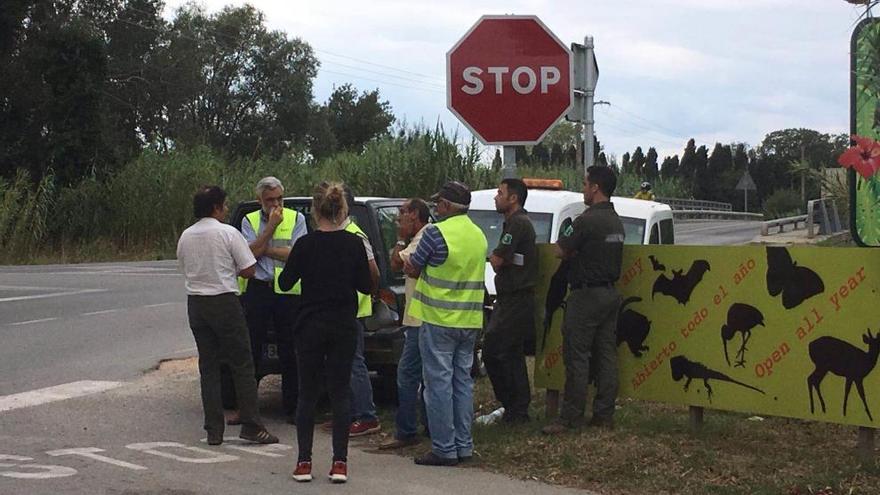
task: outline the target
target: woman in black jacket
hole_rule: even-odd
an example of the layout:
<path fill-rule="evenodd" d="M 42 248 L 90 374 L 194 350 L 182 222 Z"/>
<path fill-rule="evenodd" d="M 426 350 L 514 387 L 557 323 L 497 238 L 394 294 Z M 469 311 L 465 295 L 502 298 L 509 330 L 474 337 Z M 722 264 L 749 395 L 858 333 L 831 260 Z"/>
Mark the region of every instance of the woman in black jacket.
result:
<path fill-rule="evenodd" d="M 332 406 L 333 418 L 333 461 L 329 479 L 335 482 L 347 482 L 347 452 L 351 414 L 350 377 L 357 336 L 357 292 L 370 293 L 371 279 L 363 243 L 357 235 L 344 231 L 342 227 L 349 216 L 342 183 L 322 183 L 314 189 L 312 213 L 318 228 L 297 241 L 279 277 L 279 287 L 288 291 L 299 279 L 303 282 L 297 321 L 294 328 L 299 378 L 299 391 L 297 413 L 298 461 L 292 477 L 298 481 L 311 481 L 311 461 L 315 412 L 321 381 L 325 379 Z"/>

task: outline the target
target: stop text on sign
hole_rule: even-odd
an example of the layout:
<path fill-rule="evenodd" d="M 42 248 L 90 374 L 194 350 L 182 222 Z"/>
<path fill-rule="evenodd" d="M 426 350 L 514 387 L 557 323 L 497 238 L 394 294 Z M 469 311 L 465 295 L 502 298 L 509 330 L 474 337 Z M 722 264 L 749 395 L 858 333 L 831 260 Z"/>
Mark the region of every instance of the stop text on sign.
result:
<path fill-rule="evenodd" d="M 516 67 L 512 72 L 510 67 L 502 66 L 487 67 L 485 71 L 481 67 L 469 66 L 463 70 L 462 77 L 467 84 L 463 85 L 460 89 L 465 93 L 471 95 L 479 95 L 486 89 L 484 81 L 480 76 L 486 73 L 494 77 L 494 93 L 498 95 L 505 95 L 505 79 L 508 83 L 508 87 L 517 93 L 525 95 L 531 93 L 540 87 L 540 94 L 547 94 L 550 87 L 560 82 L 561 78 L 561 70 L 554 66 L 541 66 L 538 72 L 527 66 Z M 506 77 L 507 73 L 511 75 Z"/>

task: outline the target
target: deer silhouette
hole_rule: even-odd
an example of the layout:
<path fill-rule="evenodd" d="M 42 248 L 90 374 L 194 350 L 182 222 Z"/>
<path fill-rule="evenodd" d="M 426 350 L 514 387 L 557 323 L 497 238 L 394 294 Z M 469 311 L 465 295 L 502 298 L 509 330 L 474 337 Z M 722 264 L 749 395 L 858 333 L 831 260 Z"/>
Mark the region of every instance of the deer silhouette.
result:
<path fill-rule="evenodd" d="M 843 407 L 843 414 L 846 415 L 848 395 L 854 382 L 869 419 L 874 421 L 867 405 L 863 383 L 864 378 L 875 368 L 880 350 L 880 333 L 873 336 L 869 328 L 867 333 L 863 335 L 863 342 L 868 345 L 868 350 L 864 351 L 846 342 L 836 338 L 827 336 L 820 337 L 809 343 L 809 355 L 815 366 L 815 370 L 807 378 L 810 400 L 811 413 L 814 413 L 813 389 L 815 389 L 821 405 L 823 414 L 826 410 L 825 403 L 821 393 L 820 386 L 826 374 L 830 372 L 845 378 L 845 385 Z"/>

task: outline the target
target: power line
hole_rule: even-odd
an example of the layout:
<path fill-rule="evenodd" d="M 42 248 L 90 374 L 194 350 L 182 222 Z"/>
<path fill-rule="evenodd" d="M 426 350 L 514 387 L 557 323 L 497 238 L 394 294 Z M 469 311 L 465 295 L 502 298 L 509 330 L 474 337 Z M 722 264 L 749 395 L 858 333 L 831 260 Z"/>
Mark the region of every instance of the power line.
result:
<path fill-rule="evenodd" d="M 408 89 L 431 92 L 434 93 L 445 94 L 445 92 L 435 88 L 419 87 L 412 86 L 366 77 L 353 74 L 322 69 L 321 70 L 326 73 L 340 75 L 368 81 L 375 82 L 382 84 L 390 85 Z"/>
<path fill-rule="evenodd" d="M 605 122 L 598 122 L 596 126 L 601 128 L 602 125 L 607 125 L 620 131 L 629 133 L 636 132 L 652 134 L 660 137 L 650 137 L 655 141 L 677 147 L 682 146 L 681 142 L 676 142 L 669 138 L 674 136 L 670 136 L 635 122 L 623 121 L 611 115 L 604 116 L 612 122 L 616 122 L 621 125 L 626 126 L 631 126 L 628 128 L 624 128 Z"/>
<path fill-rule="evenodd" d="M 414 82 L 421 84 L 425 84 L 436 88 L 445 90 L 445 85 L 442 85 L 421 80 L 387 73 L 388 72 L 375 71 L 351 65 L 343 64 L 333 61 L 323 60 L 320 62 L 338 66 L 349 69 L 366 72 L 379 75 L 407 81 Z"/>
<path fill-rule="evenodd" d="M 673 130 L 667 128 L 663 125 L 640 116 L 623 108 L 618 105 L 611 105 L 611 108 L 618 110 L 623 113 L 633 118 L 643 121 L 664 131 L 666 135 L 673 136 L 685 139 L 689 138 L 684 137 L 680 132 Z"/>
<path fill-rule="evenodd" d="M 339 54 L 326 50 L 315 48 L 315 51 L 338 57 L 355 61 L 365 64 L 384 68 L 425 78 L 435 81 L 439 80 L 435 76 L 431 76 L 416 72 L 387 65 L 385 65 L 369 61 L 353 57 Z"/>

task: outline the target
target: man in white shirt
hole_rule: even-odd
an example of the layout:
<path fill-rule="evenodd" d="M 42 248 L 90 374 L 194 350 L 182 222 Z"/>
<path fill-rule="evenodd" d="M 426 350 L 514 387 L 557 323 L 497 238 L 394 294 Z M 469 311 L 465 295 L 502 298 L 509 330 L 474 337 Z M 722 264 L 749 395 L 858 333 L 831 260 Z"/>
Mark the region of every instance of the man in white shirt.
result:
<path fill-rule="evenodd" d="M 199 189 L 193 199 L 194 216 L 199 220 L 181 234 L 177 248 L 177 256 L 180 269 L 185 277 L 188 316 L 199 354 L 199 366 L 205 427 L 208 445 L 222 444 L 225 424 L 221 398 L 220 363 L 225 362 L 231 370 L 240 407 L 241 427 L 240 438 L 262 444 L 277 443 L 279 439 L 268 432 L 260 421 L 257 403 L 257 390 L 248 332 L 243 313 L 236 296 L 238 291 L 237 276 L 253 278 L 256 261 L 243 237 L 235 228 L 223 223 L 228 213 L 225 193 L 219 186 L 206 186 Z"/>

